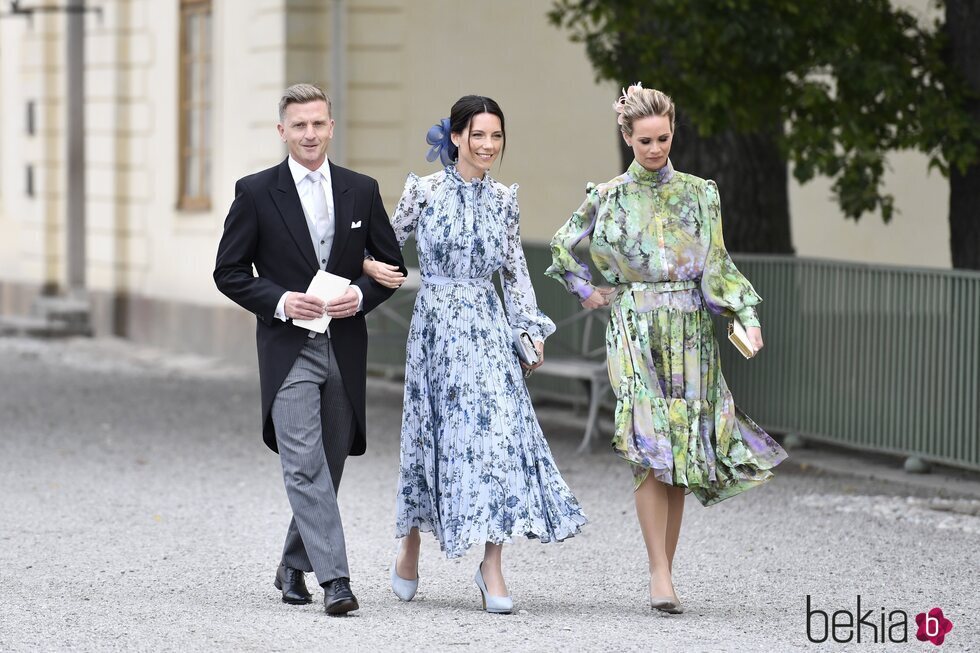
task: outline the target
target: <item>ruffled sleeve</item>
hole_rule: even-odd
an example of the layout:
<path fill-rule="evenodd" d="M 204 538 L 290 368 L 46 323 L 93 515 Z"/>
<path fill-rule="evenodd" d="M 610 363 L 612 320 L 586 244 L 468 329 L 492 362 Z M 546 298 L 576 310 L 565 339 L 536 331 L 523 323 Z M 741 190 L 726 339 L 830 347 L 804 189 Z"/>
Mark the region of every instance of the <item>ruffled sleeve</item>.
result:
<path fill-rule="evenodd" d="M 399 248 L 402 248 L 415 229 L 421 215 L 428 205 L 428 194 L 420 178 L 413 173 L 409 173 L 405 183 L 404 189 L 391 220 L 393 230 L 396 236 Z"/>
<path fill-rule="evenodd" d="M 722 230 L 720 199 L 717 187 L 714 181 L 708 180 L 699 188 L 699 202 L 703 216 L 707 217 L 710 230 L 710 242 L 701 281 L 701 286 L 706 305 L 711 312 L 727 316 L 737 315 L 744 326 L 760 326 L 755 306 L 759 304 L 762 300 L 751 284 L 738 270 L 725 247 Z"/>
<path fill-rule="evenodd" d="M 526 330 L 534 341 L 543 341 L 556 330 L 555 324 L 538 308 L 520 238 L 520 215 L 517 197 L 518 184 L 514 184 L 508 189 L 504 210 L 507 229 L 504 262 L 501 272 L 501 282 L 510 328 L 518 328 Z"/>
<path fill-rule="evenodd" d="M 577 296 L 580 302 L 586 299 L 594 292 L 590 269 L 574 252 L 574 248 L 583 240 L 591 235 L 594 230 L 599 202 L 599 195 L 595 185 L 590 183 L 587 187 L 587 195 L 585 201 L 564 225 L 557 232 L 550 243 L 553 260 L 552 265 L 546 270 L 546 274 L 564 285 L 569 292 Z"/>

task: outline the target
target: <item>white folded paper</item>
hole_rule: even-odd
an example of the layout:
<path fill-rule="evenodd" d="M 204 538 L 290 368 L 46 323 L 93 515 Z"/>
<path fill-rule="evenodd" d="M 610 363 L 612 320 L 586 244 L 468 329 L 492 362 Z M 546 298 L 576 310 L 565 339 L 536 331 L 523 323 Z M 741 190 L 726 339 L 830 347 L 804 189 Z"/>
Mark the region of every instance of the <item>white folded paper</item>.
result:
<path fill-rule="evenodd" d="M 326 302 L 343 294 L 350 285 L 350 280 L 324 271 L 319 269 L 305 292 Z M 293 319 L 293 325 L 320 333 L 324 333 L 331 319 L 329 315 L 325 314 L 319 318 L 309 320 Z"/>

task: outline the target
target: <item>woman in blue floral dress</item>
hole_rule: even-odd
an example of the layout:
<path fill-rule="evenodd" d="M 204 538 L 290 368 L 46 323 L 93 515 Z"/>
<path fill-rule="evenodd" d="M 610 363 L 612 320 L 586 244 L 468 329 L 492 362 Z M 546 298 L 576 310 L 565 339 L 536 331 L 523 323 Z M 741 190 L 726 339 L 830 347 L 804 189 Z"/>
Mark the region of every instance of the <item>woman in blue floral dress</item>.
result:
<path fill-rule="evenodd" d="M 559 473 L 535 415 L 512 343 L 512 328 L 528 331 L 543 361 L 543 343 L 556 327 L 537 307 L 520 240 L 517 184 L 508 187 L 493 180 L 487 172 L 505 147 L 504 117 L 498 105 L 488 97 L 464 96 L 453 106 L 450 117 L 429 130 L 430 160 L 440 155 L 445 170 L 421 178 L 410 173 L 392 221 L 400 246 L 415 233 L 422 284 L 416 301 L 408 338 L 395 536 L 404 538 L 390 576 L 395 593 L 405 601 L 415 596 L 421 531 L 432 531 L 449 559 L 461 556 L 473 545 L 484 545 L 484 557 L 475 577 L 487 612 L 509 613 L 513 607 L 501 570 L 501 545 L 521 535 L 547 542 L 562 540 L 576 534 L 587 519 Z M 365 270 L 382 283 L 398 285 L 399 280 L 383 264 L 365 262 Z M 506 313 L 492 283 L 493 273 L 500 272 Z"/>
<path fill-rule="evenodd" d="M 615 105 L 624 139 L 636 157 L 625 173 L 605 183 L 589 186 L 586 200 L 552 239 L 553 264 L 546 273 L 562 283 L 588 309 L 611 307 L 606 339 L 609 374 L 617 400 L 612 448 L 630 464 L 634 481 L 636 510 L 650 560 L 650 607 L 673 614 L 682 610 L 673 585 L 673 559 L 679 537 L 686 493 L 692 493 L 705 505 L 711 505 L 766 482 L 787 454 L 758 425 L 736 408 L 722 372 L 709 311 L 740 318 L 756 351 L 764 345 L 755 306 L 762 300 L 731 260 L 723 242 L 719 196 L 715 182 L 674 170 L 668 157 L 674 130 L 674 106 L 668 95 L 636 85 L 629 88 Z M 588 266 L 573 253 L 574 247 L 588 236 L 594 265 L 611 286 L 594 287 Z"/>

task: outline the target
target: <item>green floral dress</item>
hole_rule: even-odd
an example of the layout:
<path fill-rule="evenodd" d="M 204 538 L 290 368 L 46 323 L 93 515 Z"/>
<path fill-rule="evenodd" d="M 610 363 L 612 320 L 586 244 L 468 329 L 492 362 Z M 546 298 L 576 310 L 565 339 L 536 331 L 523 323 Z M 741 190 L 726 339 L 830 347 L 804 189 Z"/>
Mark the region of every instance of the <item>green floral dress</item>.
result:
<path fill-rule="evenodd" d="M 552 239 L 553 265 L 546 271 L 582 301 L 594 292 L 589 268 L 572 251 L 579 242 L 590 236 L 592 260 L 606 281 L 617 288 L 606 336 L 608 374 L 617 397 L 613 449 L 632 465 L 636 487 L 651 473 L 662 483 L 688 488 L 705 505 L 711 505 L 769 480 L 772 469 L 786 458 L 786 452 L 753 421 L 737 409 L 722 373 L 713 325 L 708 312 L 738 316 L 745 326 L 760 326 L 755 307 L 762 300 L 731 260 L 723 241 L 718 189 L 713 181 L 674 171 L 670 163 L 653 173 L 634 161 L 625 173 L 602 185 L 589 184 L 586 200 Z"/>

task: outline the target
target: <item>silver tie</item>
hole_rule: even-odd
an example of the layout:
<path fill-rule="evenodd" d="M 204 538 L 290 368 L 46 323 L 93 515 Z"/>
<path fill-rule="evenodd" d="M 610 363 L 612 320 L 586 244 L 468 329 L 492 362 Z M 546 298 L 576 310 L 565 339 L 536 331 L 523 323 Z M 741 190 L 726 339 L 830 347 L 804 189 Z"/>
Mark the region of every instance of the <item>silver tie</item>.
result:
<path fill-rule="evenodd" d="M 328 212 L 324 190 L 320 182 L 324 177 L 319 171 L 309 172 L 307 176 L 312 184 L 311 195 L 312 195 L 313 219 L 317 232 L 322 240 L 332 240 L 332 226 Z"/>

